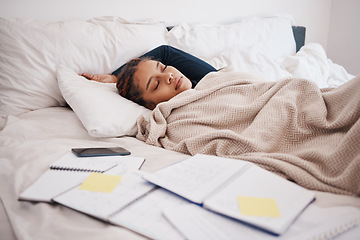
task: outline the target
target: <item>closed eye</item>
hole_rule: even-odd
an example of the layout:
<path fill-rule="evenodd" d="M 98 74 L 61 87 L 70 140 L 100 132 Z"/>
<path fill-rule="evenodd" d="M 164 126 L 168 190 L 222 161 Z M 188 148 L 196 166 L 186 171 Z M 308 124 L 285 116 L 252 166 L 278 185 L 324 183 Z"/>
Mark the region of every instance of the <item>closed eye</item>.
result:
<path fill-rule="evenodd" d="M 162 72 L 164 72 L 168 65 L 165 65 L 163 69 L 162 68 Z"/>
<path fill-rule="evenodd" d="M 155 91 L 158 87 L 160 82 L 158 80 L 156 86 L 154 89 Z"/>

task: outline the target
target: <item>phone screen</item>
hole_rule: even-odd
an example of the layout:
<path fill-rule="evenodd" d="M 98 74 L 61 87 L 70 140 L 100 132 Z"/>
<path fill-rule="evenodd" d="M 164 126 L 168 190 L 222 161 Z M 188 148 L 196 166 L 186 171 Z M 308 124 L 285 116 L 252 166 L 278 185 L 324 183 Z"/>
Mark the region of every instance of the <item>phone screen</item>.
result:
<path fill-rule="evenodd" d="M 72 152 L 79 157 L 87 157 L 106 156 L 125 155 L 130 155 L 131 153 L 127 150 L 121 147 L 112 147 L 108 148 L 74 148 L 73 147 Z"/>

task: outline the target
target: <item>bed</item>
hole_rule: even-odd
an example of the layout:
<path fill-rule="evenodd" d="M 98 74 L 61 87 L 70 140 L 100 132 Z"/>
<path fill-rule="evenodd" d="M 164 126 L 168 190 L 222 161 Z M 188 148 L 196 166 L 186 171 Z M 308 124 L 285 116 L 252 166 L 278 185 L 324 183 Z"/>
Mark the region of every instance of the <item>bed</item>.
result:
<path fill-rule="evenodd" d="M 52 163 L 73 147 L 104 147 L 121 146 L 131 151 L 133 156 L 145 157 L 145 161 L 140 170 L 147 172 L 152 172 L 179 161 L 187 159 L 190 155 L 147 144 L 136 138 L 138 116 L 149 118 L 151 111 L 121 98 L 116 92 L 114 85 L 86 81 L 77 74 L 84 72 L 101 73 L 110 73 L 127 61 L 161 45 L 166 44 L 179 48 L 203 59 L 218 69 L 226 68 L 229 72 L 241 71 L 250 73 L 265 81 L 271 82 L 290 77 L 308 79 L 321 88 L 337 88 L 355 77 L 348 73 L 345 68 L 331 61 L 322 46 L 316 43 L 304 43 L 305 28 L 293 27 L 294 23 L 292 19 L 285 16 L 251 17 L 229 25 L 201 24 L 179 24 L 170 29 L 161 22 L 129 22 L 119 17 L 103 17 L 93 18 L 86 21 L 74 20 L 51 22 L 40 20 L 8 19 L 0 18 L 0 117 L 0 153 L 1 239 L 146 239 L 147 237 L 125 228 L 108 224 L 60 205 L 45 203 L 34 203 L 18 201 L 18 196 L 47 170 Z M 316 195 L 315 205 L 325 208 L 337 206 L 352 206 L 360 209 L 359 196 L 313 190 Z M 360 235 L 360 227 L 358 226 L 338 237 L 340 239 L 354 239 Z"/>

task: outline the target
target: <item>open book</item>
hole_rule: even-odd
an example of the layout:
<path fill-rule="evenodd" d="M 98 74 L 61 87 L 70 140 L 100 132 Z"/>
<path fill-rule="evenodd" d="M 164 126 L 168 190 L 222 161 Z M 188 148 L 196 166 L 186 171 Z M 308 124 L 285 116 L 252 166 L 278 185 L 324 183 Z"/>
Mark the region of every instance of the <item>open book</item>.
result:
<path fill-rule="evenodd" d="M 79 184 L 89 176 L 91 172 L 104 172 L 110 169 L 116 168 L 118 173 L 123 173 L 130 171 L 138 170 L 144 161 L 144 158 L 125 156 L 90 157 L 85 157 L 79 158 L 70 151 L 54 162 L 47 171 L 36 180 L 33 184 L 20 194 L 19 200 L 30 201 L 51 202 L 51 199 L 57 195 Z"/>
<path fill-rule="evenodd" d="M 142 178 L 142 172 L 137 171 L 132 173 L 127 173 L 121 176 L 121 179 L 111 191 L 103 191 L 92 189 L 85 189 L 80 187 L 88 180 L 86 180 L 80 185 L 73 188 L 55 197 L 53 201 L 106 222 L 127 228 L 153 239 L 163 240 L 161 239 L 183 240 L 182 235 L 167 221 L 162 212 L 163 208 L 174 208 L 188 202 L 174 194 L 169 192 L 150 183 Z M 117 173 L 112 170 L 102 175 L 104 177 L 115 177 Z M 105 187 L 109 185 L 109 181 L 107 184 L 99 185 L 100 188 Z M 96 181 L 101 183 L 101 177 Z"/>
<path fill-rule="evenodd" d="M 314 193 L 255 165 L 249 162 L 199 154 L 186 160 L 177 163 L 153 173 L 145 174 L 144 178 L 152 183 L 171 191 L 195 203 L 204 205 L 203 207 L 226 216 L 245 222 L 265 230 L 276 234 L 280 234 L 284 233 L 296 218 L 314 198 Z"/>

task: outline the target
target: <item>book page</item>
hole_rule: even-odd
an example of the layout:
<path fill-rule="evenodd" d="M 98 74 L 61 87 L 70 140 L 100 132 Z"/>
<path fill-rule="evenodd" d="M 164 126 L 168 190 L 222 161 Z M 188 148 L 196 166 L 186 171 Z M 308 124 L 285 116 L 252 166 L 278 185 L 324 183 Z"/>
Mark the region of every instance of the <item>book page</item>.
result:
<path fill-rule="evenodd" d="M 275 240 L 290 239 L 294 240 L 313 239 L 332 239 L 341 234 L 347 231 L 354 231 L 353 228 L 358 227 L 360 215 L 360 209 L 353 207 L 340 207 L 322 208 L 312 205 L 307 208 L 303 214 L 299 216 L 286 232 L 280 236 L 276 236 L 252 227 L 241 222 L 214 213 L 193 204 L 189 204 L 174 208 L 164 209 L 164 216 L 189 240 L 205 239 L 210 240 L 223 240 L 234 239 L 234 236 L 239 236 L 239 239 L 266 240 Z"/>
<path fill-rule="evenodd" d="M 219 213 L 250 223 L 269 231 L 279 234 L 283 233 L 293 221 L 314 198 L 314 193 L 272 173 L 255 165 L 240 175 L 209 198 L 205 200 L 204 207 L 208 208 Z M 261 204 L 258 206 L 255 204 Z"/>
<path fill-rule="evenodd" d="M 114 214 L 117 211 L 138 198 L 155 188 L 153 184 L 146 182 L 142 177 L 142 172 L 134 172 L 122 175 L 121 181 L 117 185 L 112 192 L 105 192 L 85 190 L 82 189 L 78 186 L 54 198 L 53 201 L 100 219 L 106 221 L 110 215 Z"/>
<path fill-rule="evenodd" d="M 223 184 L 242 169 L 245 169 L 252 164 L 243 161 L 198 154 L 190 158 L 167 167 L 153 173 L 145 174 L 144 178 L 149 181 L 184 197 L 196 203 L 202 203 L 205 198 L 213 191 Z"/>
<path fill-rule="evenodd" d="M 90 172 L 79 172 L 55 170 L 47 170 L 44 174 L 39 177 L 33 184 L 20 194 L 19 200 L 34 201 L 47 202 L 51 202 L 51 199 L 61 193 L 66 191 L 79 184 L 89 176 Z"/>
<path fill-rule="evenodd" d="M 111 223 L 130 229 L 152 239 L 165 240 L 169 239 L 176 240 L 184 239 L 182 235 L 166 220 L 162 213 L 163 208 L 175 209 L 184 204 L 188 204 L 188 201 L 185 200 L 166 190 L 159 188 L 150 192 L 146 195 L 128 206 L 117 213 L 110 218 Z"/>
<path fill-rule="evenodd" d="M 258 230 L 236 221 L 209 211 L 201 207 L 194 204 L 189 204 L 181 206 L 177 208 L 172 208 L 164 209 L 164 216 L 170 221 L 172 225 L 180 231 L 187 239 L 192 240 L 204 239 L 209 240 L 251 239 L 252 240 L 260 239 L 262 240 L 267 238 L 269 234 L 262 231 Z"/>
<path fill-rule="evenodd" d="M 117 175 L 121 175 L 126 173 L 137 172 L 140 168 L 146 159 L 139 157 L 122 156 L 116 160 L 117 164 L 116 166 L 106 171 L 106 174 Z"/>

